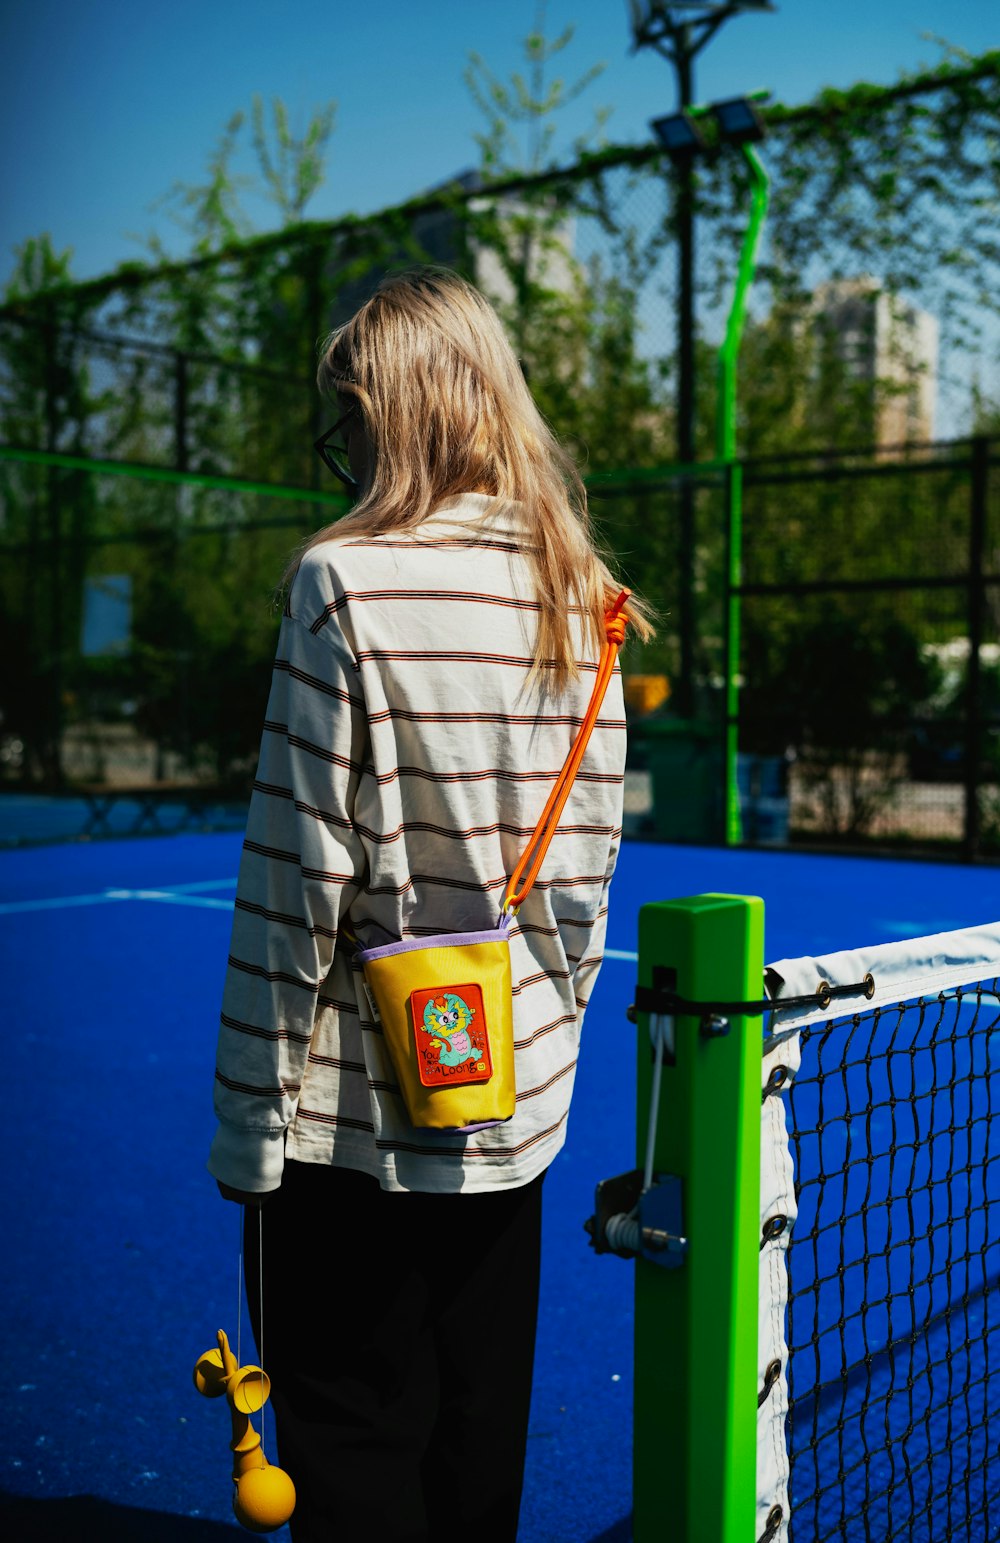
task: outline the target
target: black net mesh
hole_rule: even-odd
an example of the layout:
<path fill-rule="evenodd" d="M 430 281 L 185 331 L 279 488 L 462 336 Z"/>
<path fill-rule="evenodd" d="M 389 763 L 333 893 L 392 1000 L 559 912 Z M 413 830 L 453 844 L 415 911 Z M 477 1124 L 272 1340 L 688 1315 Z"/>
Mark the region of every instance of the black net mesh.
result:
<path fill-rule="evenodd" d="M 990 1085 L 1000 1043 L 997 979 L 924 1000 L 864 1012 L 802 1031 L 802 1067 L 791 1090 L 790 1134 L 799 1211 L 789 1250 L 788 1358 L 791 1539 L 796 1543 L 958 1540 L 981 1543 L 1000 1537 L 1000 1156 L 1000 1093 Z"/>

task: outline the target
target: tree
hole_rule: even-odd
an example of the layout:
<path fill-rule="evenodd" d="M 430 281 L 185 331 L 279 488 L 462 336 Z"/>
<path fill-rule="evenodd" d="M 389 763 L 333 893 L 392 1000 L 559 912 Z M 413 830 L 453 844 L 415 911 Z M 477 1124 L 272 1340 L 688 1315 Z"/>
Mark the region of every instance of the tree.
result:
<path fill-rule="evenodd" d="M 605 63 L 594 63 L 569 85 L 559 76 L 549 80 L 548 67 L 572 42 L 576 29 L 571 25 L 553 39 L 546 36 L 546 0 L 537 0 L 534 26 L 522 44 L 527 73 L 513 72 L 508 83 L 501 82 L 478 53 L 472 51 L 463 77 L 473 99 L 487 119 L 487 132 L 475 135 L 484 174 L 492 177 L 539 173 L 549 167 L 557 133 L 556 115 L 582 94 L 604 72 Z M 613 110 L 607 106 L 595 109 L 593 127 L 573 142 L 573 159 L 604 143 L 603 130 Z M 524 145 L 519 142 L 518 129 L 524 125 Z"/>
<path fill-rule="evenodd" d="M 333 100 L 312 117 L 303 139 L 295 139 L 289 131 L 286 107 L 279 97 L 272 100 L 272 107 L 277 139 L 277 166 L 273 161 L 267 142 L 263 99 L 255 93 L 252 100 L 253 142 L 262 173 L 267 197 L 278 207 L 282 229 L 300 222 L 307 202 L 325 181 L 324 152 L 334 127 L 337 105 Z M 253 233 L 253 226 L 239 204 L 238 189 L 256 186 L 253 177 L 232 174 L 228 165 L 247 115 L 239 110 L 230 117 L 220 143 L 208 161 L 209 181 L 201 186 L 177 182 L 149 206 L 153 211 L 171 200 L 179 200 L 183 208 L 193 212 L 190 219 L 170 213 L 194 240 L 192 255 L 206 255 Z M 169 260 L 159 237 L 154 232 L 140 238 L 159 261 Z"/>
<path fill-rule="evenodd" d="M 667 170 L 653 149 L 588 150 L 573 176 L 547 176 L 499 191 L 502 175 L 550 166 L 558 145 L 559 109 L 598 78 L 596 65 L 570 85 L 548 84 L 570 39 L 546 40 L 542 6 L 524 63 L 509 85 L 471 60 L 487 120 L 479 140 L 485 181 L 437 203 L 326 225 L 301 220 L 322 164 L 323 124 L 296 140 L 276 107 L 277 149 L 269 152 L 259 103 L 255 102 L 256 151 L 285 230 L 249 239 L 230 165 L 243 115 L 230 120 L 203 187 L 172 191 L 191 223 L 192 261 L 124 266 L 101 281 L 72 285 L 68 254 L 55 255 L 47 236 L 25 244 L 7 294 L 25 315 L 49 316 L 69 338 L 88 324 L 176 345 L 183 358 L 131 350 L 46 349 L 12 327 L 3 336 L 5 367 L 18 384 L 4 403 L 7 440 L 169 463 L 175 438 L 176 379 L 185 376 L 189 466 L 206 471 L 252 470 L 262 481 L 308 483 L 315 342 L 383 270 L 431 254 L 420 220 L 449 226 L 454 262 L 472 275 L 480 256 L 543 411 L 590 473 L 654 466 L 670 458 L 671 357 L 642 331 L 673 230 L 659 214 Z M 1000 118 L 1000 53 L 971 62 L 954 54 L 919 80 L 905 78 L 891 91 L 862 84 L 794 108 L 767 108 L 771 133 L 764 151 L 774 186 L 767 241 L 741 360 L 740 448 L 756 455 L 806 450 L 858 442 L 857 425 L 869 408 L 834 347 L 826 351 L 807 325 L 811 290 L 825 277 L 875 272 L 887 290 L 936 311 L 952 349 L 997 310 L 996 162 L 991 150 Z M 180 582 L 154 605 L 155 579 L 172 585 L 162 541 L 191 534 L 183 571 L 205 596 L 215 580 L 216 538 L 193 533 L 277 520 L 271 502 L 72 473 L 48 488 L 37 469 L 10 463 L 3 470 L 8 526 L 23 542 L 9 562 L 4 594 L 50 587 L 40 551 L 57 509 L 65 565 L 73 552 L 132 567 L 138 636 L 151 647 L 173 647 L 164 620 L 187 600 Z M 747 479 L 744 534 L 749 578 L 838 577 L 861 555 L 869 577 L 917 564 L 951 571 L 968 489 L 961 477 L 924 478 L 837 482 L 832 462 L 826 479 L 786 481 L 778 492 Z M 673 606 L 672 490 L 636 480 L 613 498 L 593 498 L 600 525 L 639 589 Z M 747 212 L 741 158 L 726 154 L 699 172 L 703 314 L 728 300 Z M 698 492 L 700 667 L 707 681 L 720 670 L 722 529 L 717 488 Z M 701 456 L 713 454 L 715 356 L 704 334 L 699 339 Z M 239 580 L 249 587 L 253 617 L 276 576 L 263 549 Z M 954 631 L 955 615 L 942 604 L 920 612 L 920 641 L 940 641 Z M 984 382 L 977 427 L 993 428 L 994 382 Z M 280 381 L 240 368 L 252 359 L 286 376 Z M 90 545 L 98 514 L 101 531 L 123 545 Z M 591 255 L 583 262 L 577 230 L 585 221 Z M 657 217 L 637 217 L 632 190 Z M 789 634 L 771 619 L 770 633 L 785 648 Z M 45 617 L 38 624 L 38 657 L 47 645 Z M 655 644 L 669 668 L 670 634 Z M 300 510 L 303 533 L 315 511 Z"/>
<path fill-rule="evenodd" d="M 4 287 L 3 302 L 7 303 L 70 288 L 74 282 L 70 271 L 73 252 L 71 247 L 57 254 L 52 245 L 50 233 L 46 231 L 39 236 L 27 238 L 21 245 L 14 248 L 15 266 Z"/>
<path fill-rule="evenodd" d="M 823 609 L 801 605 L 779 639 L 772 629 L 749 625 L 744 657 L 747 682 L 742 695 L 746 719 L 740 745 L 747 751 L 774 754 L 795 745 L 802 781 L 813 800 L 813 827 L 830 835 L 866 835 L 908 773 L 906 753 L 915 712 L 940 686 L 940 671 L 910 625 L 867 604 L 862 608 L 824 598 Z"/>
<path fill-rule="evenodd" d="M 772 313 L 804 312 L 817 282 L 874 274 L 889 296 L 911 299 L 940 321 L 942 355 L 959 354 L 985 336 L 984 317 L 1000 313 L 1000 242 L 997 238 L 998 181 L 995 148 L 1000 111 L 1000 50 L 975 58 L 942 39 L 930 38 L 943 52 L 937 64 L 903 76 L 890 88 L 859 82 L 846 90 L 825 89 L 803 106 L 770 105 L 763 111 L 770 132 L 762 153 L 771 177 L 772 195 L 755 289 L 757 304 L 769 299 Z M 745 220 L 745 181 L 739 157 L 724 155 L 699 173 L 699 212 L 711 230 L 701 288 L 702 305 L 715 306 L 725 301 Z"/>
<path fill-rule="evenodd" d="M 174 199 L 179 199 L 183 209 L 193 211 L 190 220 L 171 211 L 170 217 L 193 238 L 192 255 L 206 255 L 217 248 L 234 242 L 251 233 L 253 227 L 239 207 L 237 189 L 254 185 L 252 177 L 231 175 L 227 164 L 234 150 L 239 132 L 245 120 L 245 114 L 239 110 L 230 118 L 218 147 L 209 158 L 210 181 L 201 186 L 185 184 L 177 180 L 148 207 L 153 211 Z M 143 241 L 155 259 L 167 263 L 169 257 L 158 234 L 151 232 L 144 238 L 127 233 L 130 239 Z"/>
<path fill-rule="evenodd" d="M 490 200 L 489 181 L 519 173 L 536 174 L 549 166 L 558 140 L 559 115 L 600 77 L 604 63 L 594 63 L 568 85 L 561 77 L 550 78 L 552 64 L 573 41 L 572 25 L 553 39 L 546 35 L 546 4 L 537 4 L 533 31 L 522 42 L 525 67 L 503 84 L 480 56 L 472 52 L 464 80 L 488 122 L 487 132 L 475 136 L 480 148 L 484 195 L 462 209 L 474 253 L 485 259 L 475 274 L 504 319 L 542 411 L 589 471 L 659 460 L 668 453 L 669 425 L 656 365 L 641 356 L 638 290 L 651 267 L 650 253 L 641 251 L 632 229 L 616 225 L 600 172 L 566 183 L 547 183 Z M 575 221 L 583 214 L 598 219 L 609 239 L 605 253 L 582 265 L 573 252 Z M 575 159 L 600 148 L 610 108 L 596 108 L 591 128 L 572 143 Z"/>

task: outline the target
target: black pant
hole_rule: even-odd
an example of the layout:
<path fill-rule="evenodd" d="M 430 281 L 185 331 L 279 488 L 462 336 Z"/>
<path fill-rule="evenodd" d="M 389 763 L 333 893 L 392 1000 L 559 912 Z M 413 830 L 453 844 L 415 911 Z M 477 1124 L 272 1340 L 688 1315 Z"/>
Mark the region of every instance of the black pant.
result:
<path fill-rule="evenodd" d="M 374 1178 L 348 1169 L 288 1161 L 280 1190 L 258 1212 L 247 1207 L 245 1233 L 247 1291 L 254 1334 L 260 1351 L 258 1227 L 263 1233 L 264 1366 L 271 1378 L 279 1463 L 293 1479 L 298 1494 L 290 1532 L 299 1543 L 515 1543 L 522 1486 L 537 1315 L 543 1174 L 526 1186 L 471 1195 L 383 1192 Z"/>

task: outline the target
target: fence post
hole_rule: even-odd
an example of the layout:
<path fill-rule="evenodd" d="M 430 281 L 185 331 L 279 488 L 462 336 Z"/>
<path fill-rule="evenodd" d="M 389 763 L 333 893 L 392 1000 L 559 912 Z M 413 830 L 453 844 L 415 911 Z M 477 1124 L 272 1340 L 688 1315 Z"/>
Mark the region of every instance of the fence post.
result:
<path fill-rule="evenodd" d="M 755 1524 L 761 1057 L 761 1019 L 729 1016 L 727 1031 L 704 1034 L 700 1016 L 676 1017 L 672 1050 L 664 1062 L 654 1157 L 654 1171 L 680 1176 L 687 1251 L 679 1268 L 666 1269 L 642 1256 L 636 1259 L 635 1328 L 634 1543 L 752 1543 Z M 638 983 L 700 1001 L 745 1001 L 762 997 L 764 903 L 758 898 L 710 894 L 640 907 Z M 638 1014 L 638 1163 L 644 1159 L 652 1065 L 647 1014 Z"/>
<path fill-rule="evenodd" d="M 973 861 L 979 855 L 980 833 L 979 785 L 982 744 L 981 654 L 985 606 L 984 564 L 986 531 L 986 506 L 989 459 L 989 439 L 980 434 L 971 441 L 970 531 L 968 569 L 968 623 L 969 651 L 965 711 L 965 799 L 964 844 L 966 860 Z"/>
<path fill-rule="evenodd" d="M 62 493 L 65 477 L 51 461 L 46 469 L 46 502 L 49 566 L 45 581 L 48 592 L 46 633 L 42 640 L 42 657 L 52 661 L 46 680 L 49 698 L 41 744 L 45 782 L 61 790 L 65 783 L 63 760 L 65 615 L 62 542 Z M 44 339 L 45 448 L 48 453 L 58 452 L 61 414 L 59 409 L 62 339 L 54 306 L 47 307 L 42 335 Z"/>

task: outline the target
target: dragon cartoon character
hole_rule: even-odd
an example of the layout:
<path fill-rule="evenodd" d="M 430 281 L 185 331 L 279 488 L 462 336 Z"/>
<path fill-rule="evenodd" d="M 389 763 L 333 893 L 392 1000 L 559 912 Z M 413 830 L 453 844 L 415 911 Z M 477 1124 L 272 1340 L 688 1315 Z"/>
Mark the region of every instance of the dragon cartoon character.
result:
<path fill-rule="evenodd" d="M 423 1029 L 431 1038 L 431 1045 L 440 1045 L 439 1064 L 457 1066 L 469 1060 L 479 1060 L 481 1050 L 475 1045 L 469 1032 L 476 1010 L 468 1005 L 460 995 L 445 993 L 427 1001 L 423 1015 Z"/>

